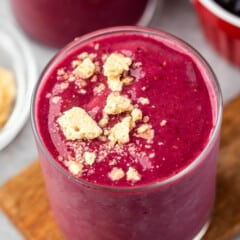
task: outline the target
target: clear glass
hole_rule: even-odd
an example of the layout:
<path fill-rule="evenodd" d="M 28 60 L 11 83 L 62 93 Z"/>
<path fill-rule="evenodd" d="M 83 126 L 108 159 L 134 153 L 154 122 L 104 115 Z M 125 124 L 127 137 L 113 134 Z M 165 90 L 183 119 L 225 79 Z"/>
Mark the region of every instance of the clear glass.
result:
<path fill-rule="evenodd" d="M 131 25 L 136 24 L 146 26 L 151 19 L 157 6 L 157 3 L 160 4 L 162 0 L 98 0 L 34 0 L 11 0 L 11 6 L 15 17 L 17 21 L 28 35 L 34 39 L 44 44 L 55 47 L 61 47 L 74 39 L 74 38 L 95 30 L 106 27 L 110 27 L 122 25 Z"/>
<path fill-rule="evenodd" d="M 46 68 L 42 75 L 33 95 L 31 114 L 33 128 L 39 152 L 42 169 L 44 176 L 49 198 L 54 215 L 66 239 L 75 240 L 117 240 L 128 239 L 135 240 L 158 239 L 173 240 L 180 239 L 189 240 L 203 233 L 209 220 L 215 197 L 216 165 L 219 146 L 219 139 L 222 111 L 222 101 L 220 87 L 214 74 L 203 58 L 190 46 L 173 36 L 157 30 L 138 27 L 117 27 L 97 31 L 79 38 L 68 45 L 56 55 Z M 46 149 L 37 129 L 35 114 L 36 96 L 41 85 L 58 62 L 66 58 L 70 53 L 75 51 L 82 44 L 101 37 L 128 33 L 143 34 L 158 39 L 171 47 L 178 46 L 179 50 L 191 56 L 199 68 L 206 82 L 211 98 L 214 124 L 209 141 L 198 157 L 190 164 L 177 174 L 165 180 L 142 186 L 122 188 L 103 186 L 87 182 L 70 174 L 57 163 Z"/>

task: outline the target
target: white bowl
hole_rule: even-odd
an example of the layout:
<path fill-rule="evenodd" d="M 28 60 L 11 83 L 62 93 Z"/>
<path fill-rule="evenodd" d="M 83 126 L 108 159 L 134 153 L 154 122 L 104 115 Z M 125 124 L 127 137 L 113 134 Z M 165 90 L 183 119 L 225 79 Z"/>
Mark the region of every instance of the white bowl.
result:
<path fill-rule="evenodd" d="M 30 103 L 32 91 L 35 84 L 37 80 L 37 71 L 35 61 L 30 49 L 29 45 L 27 41 L 17 30 L 16 28 L 5 22 L 0 24 L 0 66 L 9 70 L 14 74 L 15 80 L 17 87 L 17 95 L 13 110 L 10 117 L 5 125 L 0 131 L 0 150 L 7 146 L 16 136 L 19 132 L 25 123 L 29 115 L 30 109 Z"/>

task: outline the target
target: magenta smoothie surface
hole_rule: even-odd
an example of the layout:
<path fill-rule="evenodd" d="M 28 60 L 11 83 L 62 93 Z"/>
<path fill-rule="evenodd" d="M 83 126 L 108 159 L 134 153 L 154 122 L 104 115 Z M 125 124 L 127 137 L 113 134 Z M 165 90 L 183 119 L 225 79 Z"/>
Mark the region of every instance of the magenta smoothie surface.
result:
<path fill-rule="evenodd" d="M 50 202 L 55 218 L 66 239 L 73 240 L 136 240 L 157 239 L 172 240 L 181 239 L 185 240 L 200 239 L 209 220 L 215 197 L 216 165 L 219 146 L 219 137 L 221 118 L 221 93 L 214 75 L 202 58 L 189 46 L 170 35 L 150 29 L 135 27 L 120 27 L 102 30 L 77 39 L 65 48 L 49 63 L 42 76 L 33 98 L 32 119 L 43 173 Z"/>
<path fill-rule="evenodd" d="M 85 152 L 95 153 L 96 157 L 93 164 L 85 166 L 79 177 L 92 183 L 116 186 L 127 186 L 143 184 L 148 184 L 168 178 L 179 172 L 196 158 L 206 145 L 213 125 L 210 96 L 202 75 L 196 65 L 190 57 L 146 36 L 140 36 L 132 34 L 127 36 L 118 36 L 105 38 L 84 45 L 57 66 L 42 86 L 38 96 L 37 117 L 39 130 L 44 143 L 54 159 L 61 159 L 60 164 L 67 168 L 69 160 L 82 162 Z M 142 111 L 142 119 L 135 122 L 135 126 L 129 132 L 129 141 L 122 144 L 117 142 L 113 144 L 109 141 L 107 136 L 101 135 L 91 140 L 81 139 L 67 140 L 57 122 L 58 117 L 68 110 L 74 107 L 82 107 L 98 123 L 102 120 L 108 96 L 113 92 L 108 86 L 106 77 L 103 73 L 104 61 L 113 53 L 121 54 L 132 61 L 126 74 L 131 79 L 131 83 L 123 85 L 120 95 L 129 99 L 134 107 Z M 99 67 L 98 71 L 87 78 L 81 79 L 76 72 L 78 62 L 81 62 L 81 54 L 89 55 L 93 58 L 92 62 Z M 122 169 L 125 174 L 130 167 L 136 169 L 141 179 L 137 181 L 127 181 L 125 176 L 113 182 L 109 176 L 113 168 Z M 116 114 L 108 114 L 108 125 L 103 127 L 103 131 L 110 131 L 115 124 L 131 114 L 130 110 Z M 149 138 L 142 136 L 137 132 L 143 126 L 149 127 L 148 131 L 153 135 Z"/>

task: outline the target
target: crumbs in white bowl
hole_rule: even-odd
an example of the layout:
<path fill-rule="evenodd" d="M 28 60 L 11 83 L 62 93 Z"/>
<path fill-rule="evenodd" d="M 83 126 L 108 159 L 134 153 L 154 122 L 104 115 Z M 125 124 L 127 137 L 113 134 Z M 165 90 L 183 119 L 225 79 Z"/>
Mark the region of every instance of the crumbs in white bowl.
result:
<path fill-rule="evenodd" d="M 4 68 L 0 67 L 0 131 L 6 123 L 10 116 L 13 108 L 16 97 L 16 84 L 14 78 L 14 76 L 12 72 Z"/>
<path fill-rule="evenodd" d="M 0 85 L 0 118 L 3 118 L 0 121 L 0 151 L 6 147 L 17 135 L 20 131 L 28 119 L 30 111 L 30 106 L 32 91 L 35 84 L 38 78 L 38 73 L 34 56 L 32 53 L 31 47 L 28 41 L 22 33 L 13 25 L 8 22 L 0 22 L 0 67 L 3 71 L 2 79 Z"/>

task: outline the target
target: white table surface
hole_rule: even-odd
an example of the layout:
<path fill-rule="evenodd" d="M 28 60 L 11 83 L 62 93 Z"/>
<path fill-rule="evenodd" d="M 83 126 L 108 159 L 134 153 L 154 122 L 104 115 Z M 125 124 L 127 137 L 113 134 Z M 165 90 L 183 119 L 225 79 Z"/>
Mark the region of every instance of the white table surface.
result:
<path fill-rule="evenodd" d="M 207 43 L 204 38 L 201 31 L 193 8 L 188 0 L 165 0 L 163 5 L 155 14 L 150 26 L 156 28 L 160 28 L 173 34 L 185 40 L 193 46 L 202 54 L 212 67 L 217 76 L 221 86 L 223 94 L 224 103 L 228 102 L 231 99 L 238 94 L 240 94 L 240 68 L 238 69 L 219 56 Z M 24 128 L 10 145 L 0 152 L 0 185 L 19 172 L 27 166 L 37 158 L 37 153 L 34 142 L 33 135 L 31 129 L 30 122 L 29 119 Z M 27 40 L 31 46 L 37 62 L 39 73 L 40 73 L 46 64 L 55 53 L 56 50 L 44 47 L 28 39 Z M 4 213 L 0 211 L 0 239 L 16 240 L 25 239 L 17 231 L 4 214 Z M 0 22 L 4 20 L 16 24 L 13 18 L 9 4 L 9 0 L 0 0 Z"/>

